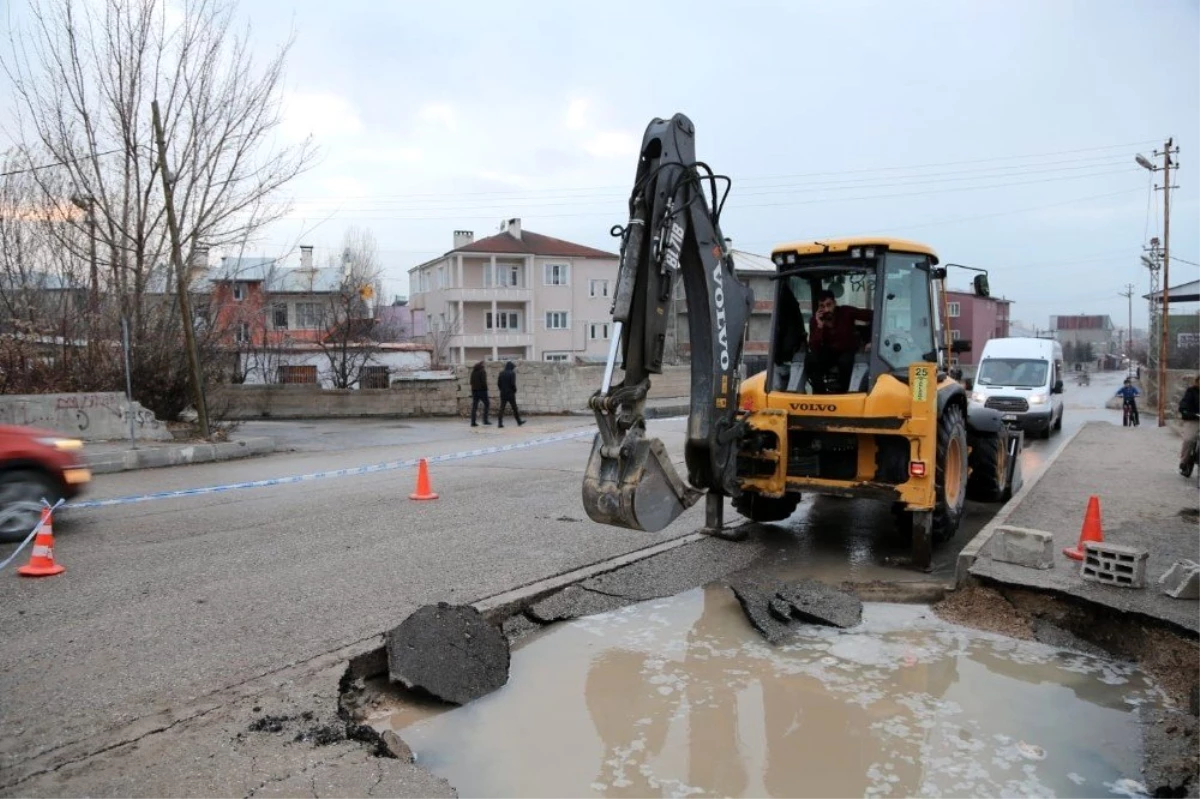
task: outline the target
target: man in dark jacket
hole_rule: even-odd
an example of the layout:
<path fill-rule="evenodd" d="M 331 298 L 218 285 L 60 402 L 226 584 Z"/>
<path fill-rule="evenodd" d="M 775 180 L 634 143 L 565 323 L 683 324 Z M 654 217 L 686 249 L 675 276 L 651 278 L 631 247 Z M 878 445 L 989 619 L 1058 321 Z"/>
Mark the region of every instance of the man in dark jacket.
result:
<path fill-rule="evenodd" d="M 483 361 L 478 361 L 472 369 L 470 375 L 470 384 L 472 395 L 471 418 L 471 426 L 478 426 L 476 422 L 476 411 L 479 404 L 483 404 L 483 425 L 491 425 L 489 418 L 490 402 L 488 395 L 485 366 Z"/>
<path fill-rule="evenodd" d="M 809 331 L 809 349 L 805 361 L 805 372 L 813 387 L 813 394 L 827 393 L 825 376 L 831 372 L 836 379 L 838 393 L 845 393 L 849 391 L 855 356 L 862 343 L 856 330 L 856 322 L 872 322 L 873 311 L 846 305 L 838 305 L 833 291 L 823 290 L 817 294 L 818 306 Z"/>
<path fill-rule="evenodd" d="M 1183 394 L 1178 407 L 1181 421 L 1183 440 L 1180 453 L 1180 471 L 1186 476 L 1190 477 L 1191 469 L 1185 469 L 1184 462 L 1189 453 L 1190 448 L 1197 437 L 1200 426 L 1200 378 L 1192 378 L 1190 384 Z"/>
<path fill-rule="evenodd" d="M 500 397 L 500 405 L 498 415 L 498 426 L 503 428 L 503 418 L 506 405 L 511 405 L 514 418 L 517 420 L 518 426 L 522 426 L 524 422 L 520 417 L 516 399 L 517 387 L 516 389 L 515 366 L 512 361 L 508 361 L 498 378 L 498 385 Z"/>

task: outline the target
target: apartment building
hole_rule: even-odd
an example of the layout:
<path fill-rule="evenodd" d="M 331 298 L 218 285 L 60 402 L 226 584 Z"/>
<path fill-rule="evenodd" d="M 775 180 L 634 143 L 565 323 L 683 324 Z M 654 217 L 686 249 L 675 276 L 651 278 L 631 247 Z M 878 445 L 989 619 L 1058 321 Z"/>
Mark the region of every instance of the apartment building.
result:
<path fill-rule="evenodd" d="M 464 364 L 483 360 L 604 361 L 612 330 L 611 305 L 619 259 L 618 255 L 522 229 L 520 218 L 505 220 L 500 233 L 476 241 L 472 231 L 454 231 L 453 250 L 409 270 L 412 313 L 423 312 L 435 358 L 442 364 Z"/>
<path fill-rule="evenodd" d="M 994 338 L 1010 338 L 1011 301 L 1002 297 L 980 297 L 971 292 L 947 290 L 948 318 L 945 323 L 950 327 L 951 341 L 968 341 L 972 345 L 970 350 L 954 354 L 951 358 L 951 364 L 963 367 L 965 375 L 972 376 L 986 343 Z"/>

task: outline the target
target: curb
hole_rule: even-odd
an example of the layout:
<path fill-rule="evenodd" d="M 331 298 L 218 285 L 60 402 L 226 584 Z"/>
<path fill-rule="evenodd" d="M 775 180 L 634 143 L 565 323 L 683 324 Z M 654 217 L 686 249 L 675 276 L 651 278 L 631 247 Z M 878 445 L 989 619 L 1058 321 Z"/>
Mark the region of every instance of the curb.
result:
<path fill-rule="evenodd" d="M 244 458 L 273 453 L 276 448 L 274 439 L 269 437 L 251 437 L 227 442 L 188 444 L 104 453 L 85 456 L 85 462 L 94 474 L 107 474 L 128 471 L 221 461 Z"/>
<path fill-rule="evenodd" d="M 1007 520 L 1040 482 L 1046 477 L 1059 457 L 1072 444 L 1074 440 L 1088 425 L 1097 422 L 1085 422 L 1073 431 L 1046 462 L 1044 467 L 1037 477 L 1024 483 L 1020 491 L 1009 500 L 960 552 L 956 560 L 955 575 L 955 587 L 960 588 L 968 581 L 970 569 L 981 552 L 990 540 L 996 529 L 1005 524 Z"/>

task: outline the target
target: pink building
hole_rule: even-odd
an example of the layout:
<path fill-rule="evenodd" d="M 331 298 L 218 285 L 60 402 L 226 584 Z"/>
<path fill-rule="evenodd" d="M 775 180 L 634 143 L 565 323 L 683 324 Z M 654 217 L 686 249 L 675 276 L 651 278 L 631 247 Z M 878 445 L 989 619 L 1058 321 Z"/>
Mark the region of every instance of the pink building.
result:
<path fill-rule="evenodd" d="M 952 359 L 952 364 L 967 367 L 976 366 L 985 344 L 993 338 L 1004 338 L 1009 336 L 1010 313 L 1011 300 L 994 297 L 983 298 L 969 292 L 947 291 L 949 310 L 947 324 L 951 331 L 951 339 L 971 341 L 971 351 L 959 353 Z"/>

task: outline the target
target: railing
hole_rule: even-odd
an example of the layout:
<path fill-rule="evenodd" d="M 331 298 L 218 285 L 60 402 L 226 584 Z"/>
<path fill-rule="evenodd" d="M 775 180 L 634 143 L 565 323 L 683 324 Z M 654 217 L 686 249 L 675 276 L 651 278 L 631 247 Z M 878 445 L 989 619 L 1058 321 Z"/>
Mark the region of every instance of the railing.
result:
<path fill-rule="evenodd" d="M 492 287 L 488 288 L 452 288 L 444 290 L 445 299 L 452 301 L 477 302 L 515 302 L 528 301 L 533 298 L 533 291 L 529 288 L 507 288 Z"/>
<path fill-rule="evenodd" d="M 454 336 L 449 343 L 450 347 L 464 346 L 469 347 L 498 346 L 496 347 L 533 346 L 534 335 L 528 333 L 488 333 Z"/>

